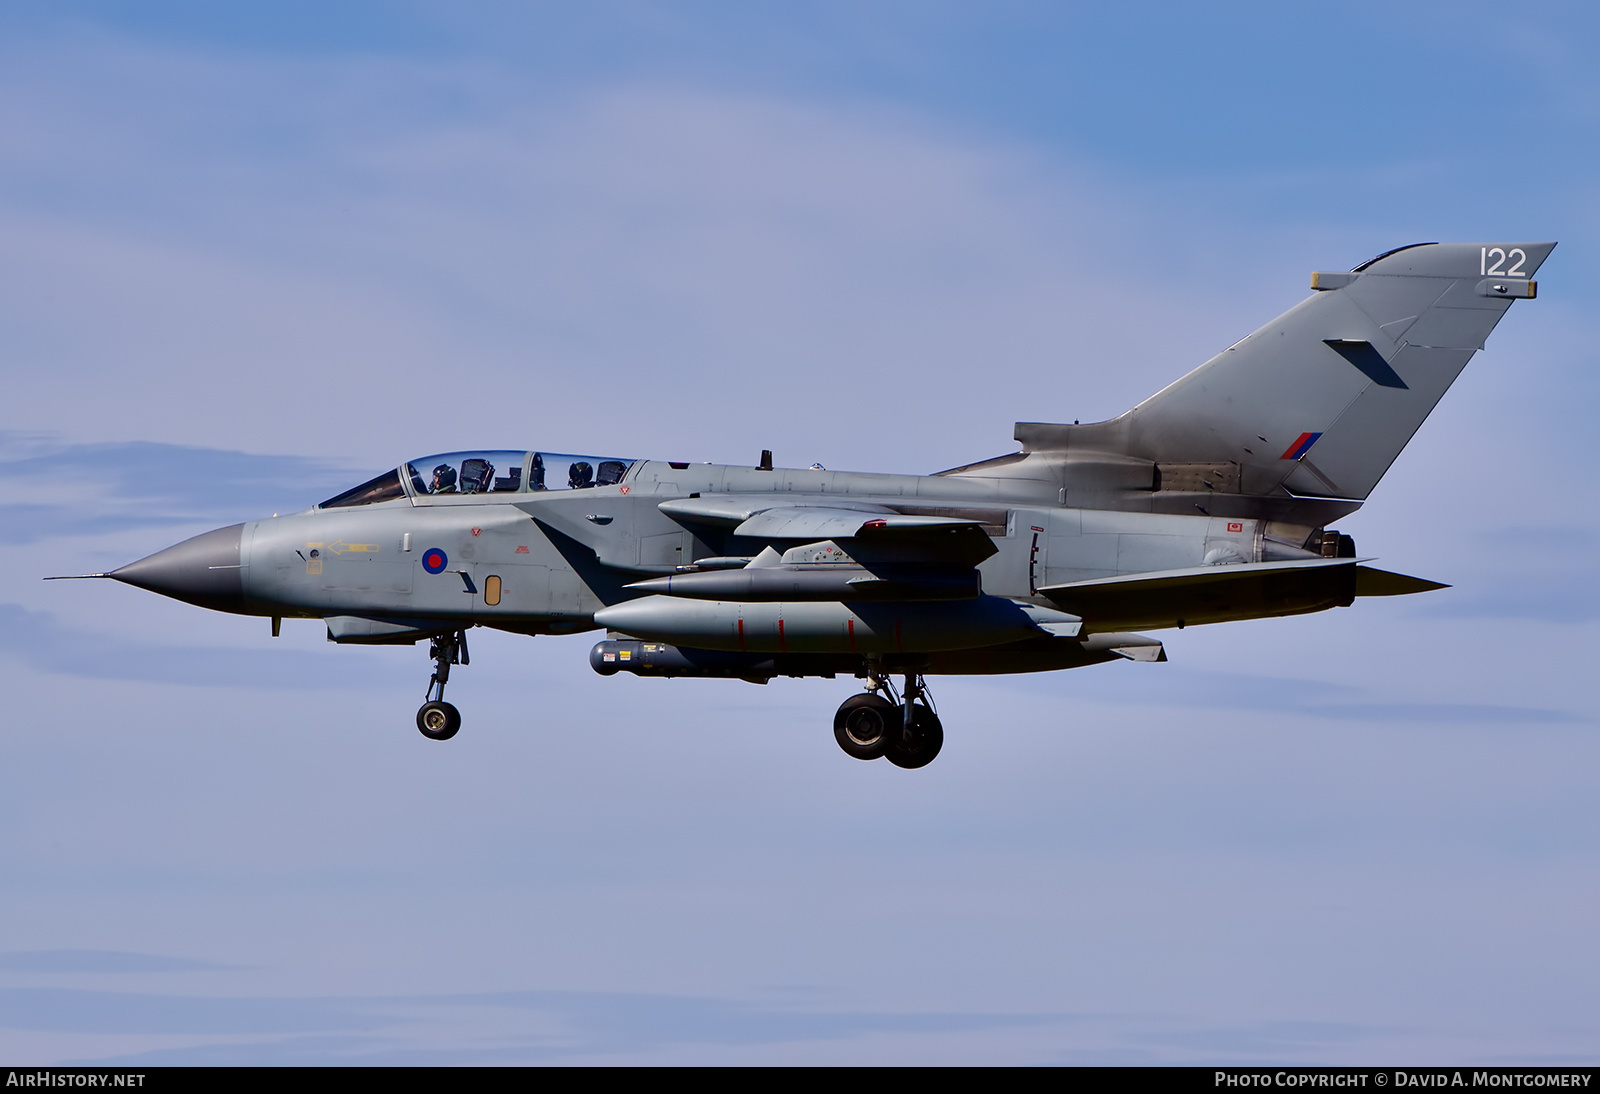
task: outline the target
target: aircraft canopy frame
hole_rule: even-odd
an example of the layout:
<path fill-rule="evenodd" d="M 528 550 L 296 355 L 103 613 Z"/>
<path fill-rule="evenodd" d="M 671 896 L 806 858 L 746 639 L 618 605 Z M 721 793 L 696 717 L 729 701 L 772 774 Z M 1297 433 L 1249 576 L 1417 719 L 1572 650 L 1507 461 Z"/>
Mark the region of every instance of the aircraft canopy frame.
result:
<path fill-rule="evenodd" d="M 484 450 L 441 453 L 410 460 L 318 504 L 319 510 L 354 507 L 406 498 L 414 504 L 429 504 L 465 497 L 480 498 L 484 494 L 505 496 L 616 485 L 624 481 L 640 461 L 634 459 L 527 450 Z"/>

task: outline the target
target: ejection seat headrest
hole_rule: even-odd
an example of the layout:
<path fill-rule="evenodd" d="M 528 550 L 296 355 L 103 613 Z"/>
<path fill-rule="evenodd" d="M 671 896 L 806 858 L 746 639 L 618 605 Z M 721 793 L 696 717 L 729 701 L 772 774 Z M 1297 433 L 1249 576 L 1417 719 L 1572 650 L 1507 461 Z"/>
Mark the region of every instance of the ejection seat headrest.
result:
<path fill-rule="evenodd" d="M 463 493 L 471 493 L 484 492 L 488 486 L 494 470 L 493 465 L 488 460 L 480 458 L 470 458 L 463 461 L 461 469 L 461 488 Z"/>

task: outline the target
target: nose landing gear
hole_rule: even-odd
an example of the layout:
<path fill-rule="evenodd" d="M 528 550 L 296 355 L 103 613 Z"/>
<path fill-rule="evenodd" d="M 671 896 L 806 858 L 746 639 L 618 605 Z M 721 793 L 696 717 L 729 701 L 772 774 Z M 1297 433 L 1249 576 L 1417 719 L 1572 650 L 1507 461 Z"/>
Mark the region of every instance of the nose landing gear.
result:
<path fill-rule="evenodd" d="M 884 757 L 897 767 L 911 769 L 923 767 L 936 757 L 943 744 L 942 724 L 934 710 L 926 683 L 920 674 L 906 673 L 903 697 L 897 696 L 892 683 L 887 676 L 870 669 L 867 693 L 849 697 L 839 708 L 834 719 L 835 738 L 842 750 L 854 758 L 868 760 Z"/>
<path fill-rule="evenodd" d="M 465 630 L 430 639 L 430 657 L 435 663 L 435 670 L 430 680 L 426 701 L 418 711 L 416 721 L 419 732 L 432 740 L 448 740 L 457 734 L 462 718 L 457 708 L 443 700 L 444 689 L 449 677 L 450 667 L 455 664 L 466 665 L 470 663 Z"/>

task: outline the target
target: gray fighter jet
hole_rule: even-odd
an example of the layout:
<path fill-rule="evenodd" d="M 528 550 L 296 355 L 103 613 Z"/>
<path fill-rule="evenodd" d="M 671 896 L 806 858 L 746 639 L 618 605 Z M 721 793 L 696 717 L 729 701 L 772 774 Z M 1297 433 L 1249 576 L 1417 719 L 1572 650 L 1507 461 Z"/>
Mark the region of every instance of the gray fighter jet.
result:
<path fill-rule="evenodd" d="M 276 636 L 283 616 L 322 619 L 334 643 L 429 644 L 434 670 L 416 725 L 432 740 L 455 736 L 461 716 L 443 697 L 452 666 L 468 663 L 467 630 L 478 625 L 527 635 L 607 630 L 589 656 L 595 672 L 744 679 L 846 675 L 866 682 L 835 714 L 835 739 L 848 755 L 914 768 L 933 760 L 944 738 L 925 683 L 930 675 L 1051 671 L 1122 659 L 1165 661 L 1161 642 L 1138 631 L 1323 611 L 1368 595 L 1411 594 L 1444 586 L 1366 566 L 1351 540 L 1328 526 L 1358 508 L 1514 300 L 1535 297 L 1534 275 L 1554 243 L 1428 244 L 1392 250 L 1345 273 L 1313 273 L 1309 298 L 1118 418 L 1091 424 L 1017 423 L 1018 452 L 924 476 L 774 468 L 769 452 L 753 467 L 511 451 L 460 452 L 411 460 L 303 512 L 216 529 L 102 575 L 214 610 L 269 617 Z"/>

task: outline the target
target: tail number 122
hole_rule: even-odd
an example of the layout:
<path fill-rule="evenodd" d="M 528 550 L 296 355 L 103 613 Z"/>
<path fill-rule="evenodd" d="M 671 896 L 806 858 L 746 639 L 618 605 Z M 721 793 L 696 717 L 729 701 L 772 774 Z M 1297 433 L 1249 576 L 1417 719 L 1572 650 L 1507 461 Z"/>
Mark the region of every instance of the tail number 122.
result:
<path fill-rule="evenodd" d="M 1528 277 L 1527 273 L 1521 269 L 1527 258 L 1525 251 L 1520 248 L 1512 248 L 1508 251 L 1500 247 L 1485 247 L 1480 249 L 1480 275 L 1512 277 Z M 1514 260 L 1510 268 L 1501 268 L 1509 260 Z"/>

